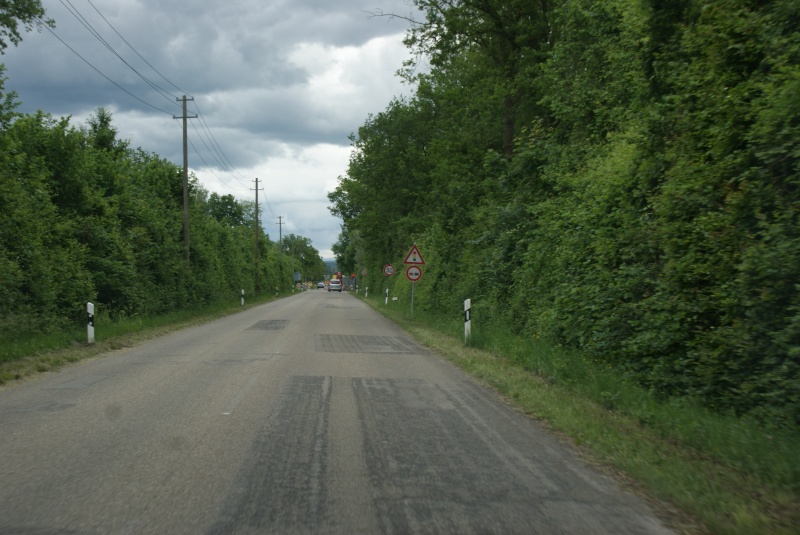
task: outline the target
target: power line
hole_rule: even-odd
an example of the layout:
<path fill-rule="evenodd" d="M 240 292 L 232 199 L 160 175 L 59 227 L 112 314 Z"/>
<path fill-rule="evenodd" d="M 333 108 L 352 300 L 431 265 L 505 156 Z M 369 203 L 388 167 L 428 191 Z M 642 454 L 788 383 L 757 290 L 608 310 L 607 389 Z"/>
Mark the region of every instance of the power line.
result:
<path fill-rule="evenodd" d="M 243 187 L 237 187 L 233 184 L 226 181 L 216 174 L 192 141 L 188 141 L 196 154 L 207 168 L 208 172 L 224 184 L 243 191 L 248 189 L 241 175 L 236 176 L 235 167 L 224 151 L 211 130 L 196 102 L 192 99 L 194 105 L 201 120 L 201 126 L 206 133 L 208 144 L 193 122 L 192 126 L 202 142 L 222 170 L 231 175 Z M 126 66 L 160 95 L 176 106 L 181 107 L 175 101 L 182 100 L 151 80 L 135 68 L 115 50 L 69 0 L 59 0 L 62 4 L 85 29 Z M 79 53 L 58 35 L 40 19 L 36 19 L 44 26 L 65 46 L 100 75 L 116 87 L 143 104 L 155 110 L 168 115 L 174 115 L 167 111 L 147 102 L 110 78 Z M 132 44 L 125 39 L 121 34 L 90 0 L 86 0 L 103 20 L 130 49 L 150 68 L 173 87 L 185 94 L 179 87 L 160 72 L 141 55 Z M 272 214 L 272 208 L 267 201 L 267 206 Z"/>
<path fill-rule="evenodd" d="M 89 66 L 104 78 L 118 88 L 126 93 L 133 98 L 151 108 L 155 110 L 168 115 L 172 115 L 172 113 L 167 111 L 147 102 L 141 98 L 135 95 L 119 84 L 117 83 L 106 75 L 80 54 L 62 39 L 48 26 L 45 23 L 42 19 L 37 17 L 36 20 L 41 24 L 57 39 L 65 46 Z"/>
<path fill-rule="evenodd" d="M 201 120 L 201 124 L 208 133 L 210 139 L 212 143 L 212 146 L 218 147 L 218 153 L 222 159 L 224 159 L 231 168 L 235 169 L 235 167 L 225 153 L 213 134 L 206 121 L 196 102 L 194 103 L 197 113 Z M 241 179 L 245 179 L 242 176 Z"/>
<path fill-rule="evenodd" d="M 211 155 L 217 162 L 222 170 L 229 171 L 225 165 L 218 159 L 214 152 L 209 146 L 194 123 L 192 123 L 193 128 L 197 134 L 200 140 Z"/>
<path fill-rule="evenodd" d="M 197 129 L 196 125 L 192 122 L 192 126 L 209 152 L 223 170 L 227 172 L 242 185 L 246 187 L 242 177 L 235 176 L 234 171 L 235 167 L 220 146 L 202 114 L 196 101 L 192 100 L 201 120 L 201 124 L 211 145 L 207 144 L 203 136 Z M 179 99 L 144 76 L 121 57 L 80 13 L 69 0 L 61 0 L 62 4 L 66 6 L 65 2 L 69 4 L 72 8 L 71 12 L 84 26 L 91 33 L 128 67 L 153 88 L 160 92 L 169 94 L 179 100 Z M 139 58 L 163 79 L 181 92 L 186 93 L 153 66 L 131 45 L 90 0 L 86 0 L 106 23 Z M 211 168 L 193 145 L 197 154 L 210 170 Z M 224 183 L 224 181 L 212 171 L 215 177 Z"/>
<path fill-rule="evenodd" d="M 195 154 L 201 161 L 205 167 L 206 171 L 219 181 L 221 183 L 227 186 L 232 187 L 241 191 L 247 191 L 247 187 L 238 187 L 237 185 L 227 182 L 216 173 L 213 171 L 214 167 L 209 164 L 202 155 L 201 151 L 196 147 L 191 138 L 188 138 L 188 142 Z M 178 126 L 179 130 L 181 128 L 179 124 Z"/>
<path fill-rule="evenodd" d="M 228 186 L 233 186 L 232 184 L 225 181 L 213 171 L 213 167 L 208 164 L 196 147 L 190 140 L 189 142 L 197 155 L 205 165 L 209 173 L 210 173 L 221 182 Z M 205 142 L 194 124 L 192 122 L 192 126 L 197 133 L 203 143 L 208 150 L 208 146 Z M 231 172 L 225 169 L 234 179 L 238 180 Z M 244 191 L 247 188 L 236 188 Z"/>
<path fill-rule="evenodd" d="M 108 25 L 131 49 L 144 63 L 171 85 L 180 92 L 184 94 L 188 94 L 188 92 L 183 90 L 166 77 L 151 64 L 127 41 L 105 17 L 90 0 L 86 0 L 98 14 Z"/>
<path fill-rule="evenodd" d="M 272 217 L 276 217 L 266 196 L 266 194 L 264 200 Z"/>
<path fill-rule="evenodd" d="M 195 130 L 212 156 L 217 162 L 221 168 L 236 178 L 241 182 L 241 180 L 234 176 L 233 169 L 230 168 L 234 166 L 229 162 L 226 164 L 223 159 L 227 160 L 227 158 L 219 145 L 214 138 L 213 134 L 201 115 L 198 116 L 201 118 L 201 126 L 205 132 L 205 140 L 195 126 Z M 206 138 L 211 144 L 211 146 L 205 142 Z"/>
<path fill-rule="evenodd" d="M 160 95 L 171 103 L 174 103 L 174 99 L 178 99 L 178 97 L 170 93 L 156 84 L 141 73 L 123 58 L 100 34 L 91 24 L 69 0 L 60 0 L 62 4 L 76 19 L 91 34 L 125 65 Z"/>

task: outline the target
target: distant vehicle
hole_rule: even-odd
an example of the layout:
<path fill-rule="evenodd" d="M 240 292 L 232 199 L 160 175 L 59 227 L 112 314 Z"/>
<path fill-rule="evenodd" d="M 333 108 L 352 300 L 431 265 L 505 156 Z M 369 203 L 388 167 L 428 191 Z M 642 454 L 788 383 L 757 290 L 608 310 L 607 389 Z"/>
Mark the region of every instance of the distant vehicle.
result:
<path fill-rule="evenodd" d="M 325 288 L 325 283 L 322 281 L 321 281 L 317 283 L 317 288 Z"/>
<path fill-rule="evenodd" d="M 342 284 L 341 280 L 337 279 L 331 279 L 331 280 L 328 287 L 328 291 L 335 291 L 342 292 Z"/>

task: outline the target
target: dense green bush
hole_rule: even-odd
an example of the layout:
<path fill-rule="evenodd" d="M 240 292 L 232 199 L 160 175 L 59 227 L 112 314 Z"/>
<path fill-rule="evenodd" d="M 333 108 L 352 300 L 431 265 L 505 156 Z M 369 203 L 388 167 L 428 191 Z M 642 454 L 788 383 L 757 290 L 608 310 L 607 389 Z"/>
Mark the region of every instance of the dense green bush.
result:
<path fill-rule="evenodd" d="M 483 320 L 504 323 L 517 332 L 582 349 L 632 375 L 660 395 L 690 397 L 720 411 L 747 414 L 775 425 L 800 424 L 800 13 L 800 5 L 793 1 L 691 0 L 670 3 L 632 0 L 565 0 L 536 7 L 512 2 L 450 2 L 415 0 L 428 16 L 425 23 L 409 32 L 411 49 L 432 58 L 431 71 L 417 76 L 418 94 L 371 119 L 357 134 L 348 172 L 330 198 L 345 227 L 338 249 L 352 252 L 339 261 L 369 268 L 368 285 L 384 286 L 379 267 L 392 260 L 398 266 L 412 242 L 418 242 L 427 262 L 416 290 L 416 306 L 458 315 L 461 299 L 470 297 Z M 513 155 L 504 138 L 513 126 Z M 405 296 L 407 281 L 391 282 Z M 380 226 L 365 214 L 383 215 Z M 384 134 L 374 144 L 377 123 Z"/>
<path fill-rule="evenodd" d="M 73 126 L 68 119 L 56 119 L 42 112 L 32 115 L 13 114 L 13 99 L 5 101 L 6 120 L 0 130 L 0 332 L 57 330 L 83 320 L 86 301 L 91 301 L 109 318 L 165 313 L 224 300 L 238 299 L 242 288 L 248 295 L 292 286 L 292 273 L 299 268 L 286 253 L 280 266 L 279 246 L 260 231 L 258 289 L 256 285 L 253 251 L 253 205 L 226 195 L 208 194 L 192 176 L 190 183 L 190 263 L 184 261 L 183 230 L 182 169 L 157 156 L 129 148 L 127 142 L 118 140 L 109 113 L 101 108 L 84 126 Z M 307 240 L 290 235 L 283 247 L 296 240 L 307 258 L 305 268 L 321 272 L 322 260 Z"/>

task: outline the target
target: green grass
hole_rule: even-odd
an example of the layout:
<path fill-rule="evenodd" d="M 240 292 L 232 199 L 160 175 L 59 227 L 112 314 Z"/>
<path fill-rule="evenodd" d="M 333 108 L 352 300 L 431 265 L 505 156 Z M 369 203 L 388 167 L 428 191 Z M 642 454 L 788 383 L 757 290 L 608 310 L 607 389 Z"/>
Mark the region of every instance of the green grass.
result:
<path fill-rule="evenodd" d="M 0 321 L 0 385 L 25 378 L 34 374 L 54 370 L 65 365 L 109 351 L 131 346 L 141 341 L 192 325 L 198 324 L 243 310 L 240 300 L 213 303 L 204 307 L 154 316 L 132 316 L 111 321 L 102 311 L 95 315 L 95 344 L 87 344 L 87 326 L 48 326 L 47 322 L 37 322 L 35 318 L 24 320 L 17 318 Z M 245 309 L 276 299 L 275 295 L 265 295 L 259 298 L 251 298 L 245 304 Z"/>
<path fill-rule="evenodd" d="M 371 305 L 401 325 L 418 340 L 506 396 L 517 407 L 564 437 L 602 468 L 631 483 L 632 489 L 646 495 L 672 528 L 685 533 L 743 534 L 800 534 L 800 433 L 796 430 L 767 430 L 753 422 L 710 412 L 688 400 L 658 401 L 652 394 L 609 366 L 589 360 L 582 353 L 554 346 L 543 341 L 523 338 L 497 329 L 482 328 L 473 321 L 472 337 L 467 345 L 463 338 L 463 320 L 458 316 L 447 321 L 416 308 L 410 321 L 407 306 L 395 303 L 386 308 L 382 300 L 367 299 Z"/>

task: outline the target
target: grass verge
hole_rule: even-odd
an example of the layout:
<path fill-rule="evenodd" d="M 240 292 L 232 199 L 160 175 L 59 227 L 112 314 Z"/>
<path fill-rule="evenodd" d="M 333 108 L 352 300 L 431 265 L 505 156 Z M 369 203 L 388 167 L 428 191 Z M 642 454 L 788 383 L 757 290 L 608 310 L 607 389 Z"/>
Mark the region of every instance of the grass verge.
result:
<path fill-rule="evenodd" d="M 386 306 L 376 298 L 365 301 L 401 326 L 424 345 L 432 349 L 508 398 L 515 406 L 569 440 L 592 462 L 612 473 L 648 498 L 670 527 L 684 533 L 743 534 L 800 534 L 800 433 L 789 430 L 765 430 L 753 422 L 711 413 L 685 400 L 658 403 L 651 394 L 608 367 L 589 361 L 579 353 L 501 332 L 480 331 L 473 325 L 473 339 L 465 346 L 462 321 L 446 321 L 417 310 L 412 321 L 402 306 Z"/>
<path fill-rule="evenodd" d="M 243 308 L 240 302 L 217 302 L 204 307 L 151 317 L 137 316 L 111 321 L 101 313 L 95 316 L 95 344 L 87 344 L 87 328 L 60 329 L 45 333 L 39 332 L 40 326 L 20 326 L 16 329 L 7 328 L 0 331 L 0 385 L 23 379 L 38 373 L 55 370 L 63 366 L 110 351 L 132 346 L 145 340 L 193 325 L 197 325 L 277 299 L 274 295 L 266 295 L 259 298 L 250 298 Z"/>

